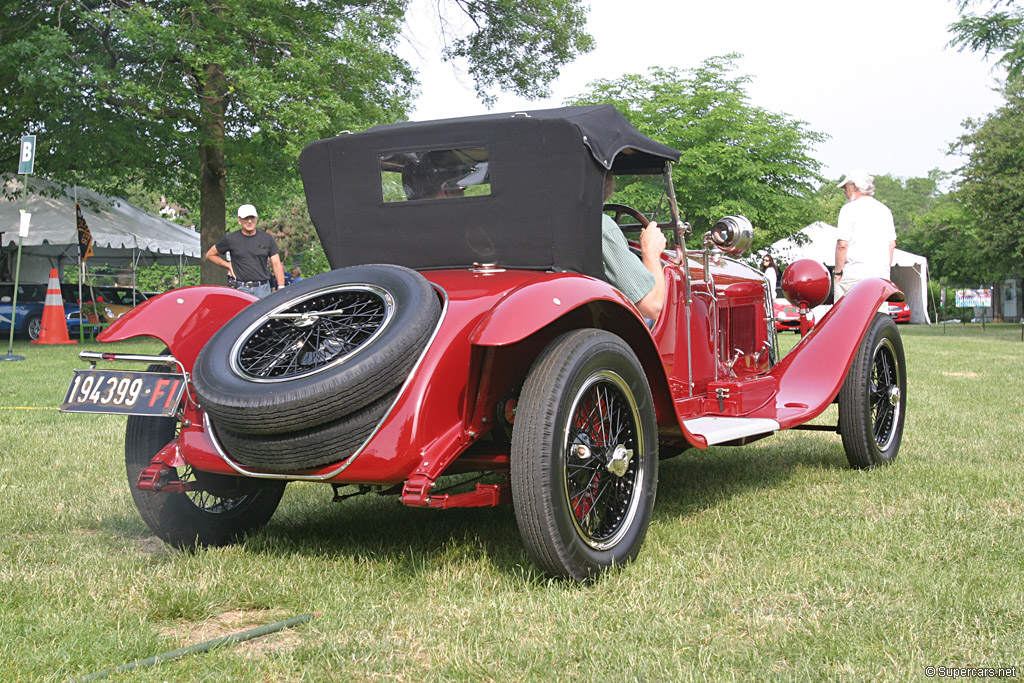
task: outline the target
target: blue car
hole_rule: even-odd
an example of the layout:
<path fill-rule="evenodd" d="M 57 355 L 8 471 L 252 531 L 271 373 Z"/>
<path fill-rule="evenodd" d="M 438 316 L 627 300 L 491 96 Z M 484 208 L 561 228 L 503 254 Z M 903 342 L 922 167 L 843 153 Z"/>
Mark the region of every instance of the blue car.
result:
<path fill-rule="evenodd" d="M 41 331 L 47 284 L 18 284 L 17 307 L 12 316 L 12 308 L 14 288 L 13 283 L 0 283 L 0 334 L 9 335 L 13 316 L 15 332 L 34 341 L 39 339 Z M 77 335 L 82 320 L 78 304 L 64 303 L 64 315 L 69 335 Z"/>

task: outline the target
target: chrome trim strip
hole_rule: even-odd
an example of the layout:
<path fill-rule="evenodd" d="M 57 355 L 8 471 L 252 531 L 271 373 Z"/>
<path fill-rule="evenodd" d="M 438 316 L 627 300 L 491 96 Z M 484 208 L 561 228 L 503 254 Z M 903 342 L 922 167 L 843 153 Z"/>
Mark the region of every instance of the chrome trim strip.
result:
<path fill-rule="evenodd" d="M 374 429 L 358 449 L 349 456 L 334 469 L 327 473 L 318 475 L 304 475 L 281 473 L 270 473 L 251 470 L 233 460 L 226 454 L 213 431 L 208 415 L 204 414 L 204 427 L 218 455 L 233 469 L 241 475 L 253 478 L 286 480 L 293 481 L 326 481 L 332 479 L 349 467 L 376 435 L 412 382 L 427 352 L 431 347 L 445 319 L 449 304 L 449 296 L 441 286 L 431 283 L 432 287 L 442 295 L 442 303 L 441 312 L 437 323 L 423 350 L 413 366 L 391 405 Z"/>
<path fill-rule="evenodd" d="M 106 353 L 83 350 L 79 354 L 79 358 L 90 362 L 94 364 L 97 362 L 125 362 L 169 365 L 173 364 L 177 366 L 183 375 L 189 376 L 183 364 L 172 355 L 154 355 L 136 354 Z"/>

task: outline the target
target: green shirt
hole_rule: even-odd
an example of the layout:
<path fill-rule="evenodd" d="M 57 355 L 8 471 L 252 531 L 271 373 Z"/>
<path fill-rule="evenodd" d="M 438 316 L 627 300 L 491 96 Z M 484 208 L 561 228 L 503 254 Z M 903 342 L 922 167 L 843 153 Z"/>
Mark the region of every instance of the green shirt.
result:
<path fill-rule="evenodd" d="M 631 252 L 621 229 L 609 215 L 602 215 L 602 253 L 605 276 L 607 280 L 625 294 L 630 301 L 637 303 L 655 287 L 655 276 L 646 268 L 638 256 Z"/>

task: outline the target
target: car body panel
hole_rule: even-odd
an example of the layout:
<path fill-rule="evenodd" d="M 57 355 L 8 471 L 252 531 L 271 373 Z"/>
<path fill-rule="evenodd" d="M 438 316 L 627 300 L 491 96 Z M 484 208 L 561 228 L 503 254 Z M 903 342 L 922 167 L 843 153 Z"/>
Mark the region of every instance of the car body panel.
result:
<path fill-rule="evenodd" d="M 890 282 L 882 279 L 868 279 L 858 283 L 832 307 L 811 332 L 802 339 L 768 374 L 778 380 L 778 388 L 773 413 L 783 430 L 812 419 L 825 410 L 838 394 L 853 358 L 867 329 L 880 305 L 894 296 L 903 296 L 898 288 Z"/>
<path fill-rule="evenodd" d="M 196 286 L 171 291 L 147 300 L 132 309 L 101 332 L 97 339 L 101 342 L 115 342 L 139 336 L 153 337 L 163 342 L 177 359 L 190 370 L 203 346 L 218 328 L 257 298 L 246 293 L 226 287 L 212 286 Z"/>

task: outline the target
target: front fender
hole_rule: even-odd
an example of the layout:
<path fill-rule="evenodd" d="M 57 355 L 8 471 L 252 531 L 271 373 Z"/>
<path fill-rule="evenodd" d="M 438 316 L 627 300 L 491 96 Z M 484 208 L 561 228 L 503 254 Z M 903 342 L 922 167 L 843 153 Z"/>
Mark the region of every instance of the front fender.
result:
<path fill-rule="evenodd" d="M 165 344 L 173 356 L 189 370 L 193 367 L 197 355 L 212 335 L 232 317 L 257 299 L 251 295 L 224 286 L 196 286 L 166 292 L 142 303 L 121 317 L 103 331 L 96 339 L 101 342 L 115 342 L 141 336 L 154 337 Z"/>
<path fill-rule="evenodd" d="M 778 382 L 775 407 L 776 419 L 783 429 L 802 424 L 823 412 L 838 395 L 857 350 L 880 305 L 891 297 L 898 298 L 903 293 L 892 283 L 883 279 L 873 278 L 858 283 L 832 307 L 807 336 L 769 372 Z"/>

